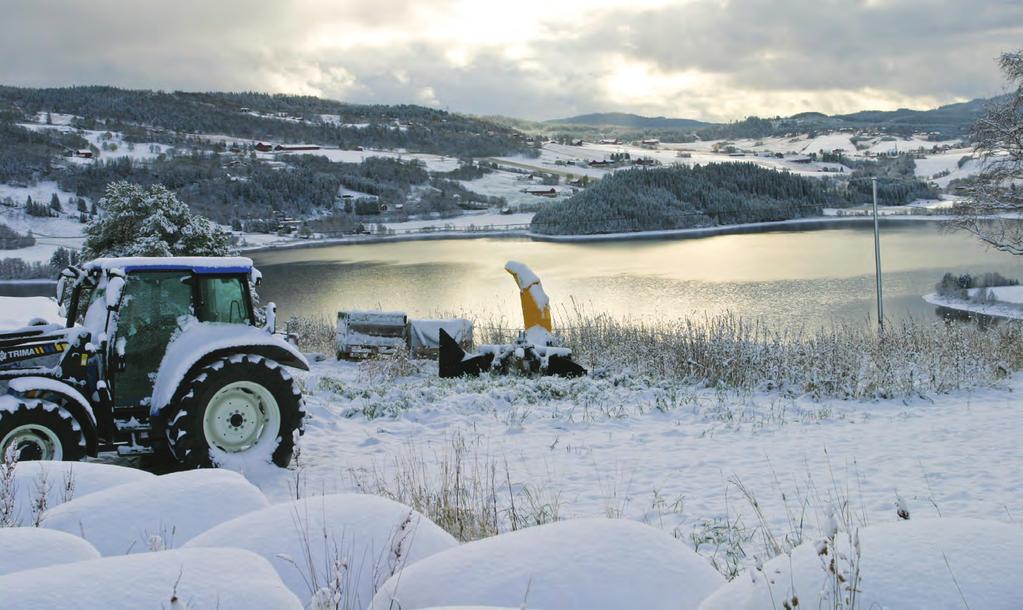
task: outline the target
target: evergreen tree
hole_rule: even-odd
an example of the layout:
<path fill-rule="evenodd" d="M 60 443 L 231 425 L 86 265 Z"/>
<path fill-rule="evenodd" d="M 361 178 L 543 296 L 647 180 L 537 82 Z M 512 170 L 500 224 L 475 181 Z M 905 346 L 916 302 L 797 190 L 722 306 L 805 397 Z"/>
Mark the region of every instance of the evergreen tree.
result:
<path fill-rule="evenodd" d="M 53 193 L 51 197 L 50 203 L 49 207 L 53 210 L 60 213 L 63 209 L 61 204 L 60 199 L 57 193 Z"/>
<path fill-rule="evenodd" d="M 83 257 L 88 258 L 107 256 L 224 256 L 230 252 L 230 236 L 207 219 L 191 213 L 187 205 L 178 200 L 174 194 L 162 185 L 153 185 L 146 189 L 138 185 L 122 181 L 109 184 L 102 202 L 105 214 L 88 225 L 85 230 L 86 238 L 83 248 Z"/>

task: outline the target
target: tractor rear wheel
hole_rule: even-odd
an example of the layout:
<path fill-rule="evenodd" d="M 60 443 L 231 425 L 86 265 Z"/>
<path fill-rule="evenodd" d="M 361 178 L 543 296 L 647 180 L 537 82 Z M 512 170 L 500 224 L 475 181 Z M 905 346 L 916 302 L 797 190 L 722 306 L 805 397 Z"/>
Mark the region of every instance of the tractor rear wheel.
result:
<path fill-rule="evenodd" d="M 168 445 L 177 460 L 186 467 L 193 468 L 216 466 L 229 460 L 233 454 L 241 457 L 260 456 L 283 468 L 290 463 L 298 435 L 303 432 L 304 408 L 302 398 L 290 375 L 279 363 L 254 354 L 237 354 L 214 361 L 205 367 L 185 385 L 177 410 L 167 421 L 166 430 Z"/>
<path fill-rule="evenodd" d="M 11 448 L 16 452 L 18 460 L 54 460 L 77 461 L 86 456 L 86 441 L 80 425 L 75 420 L 70 413 L 56 404 L 45 400 L 12 397 L 16 402 L 13 409 L 0 409 L 0 459 L 7 455 L 7 451 Z"/>

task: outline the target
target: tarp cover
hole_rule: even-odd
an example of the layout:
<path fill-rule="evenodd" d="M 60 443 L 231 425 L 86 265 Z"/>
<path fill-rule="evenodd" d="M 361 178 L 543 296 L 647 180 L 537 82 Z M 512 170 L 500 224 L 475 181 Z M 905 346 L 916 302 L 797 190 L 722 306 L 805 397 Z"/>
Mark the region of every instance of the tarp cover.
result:
<path fill-rule="evenodd" d="M 439 349 L 440 343 L 439 331 L 443 329 L 459 344 L 471 343 L 473 336 L 473 325 L 471 321 L 466 319 L 449 319 L 445 320 L 410 320 L 410 341 L 412 349 Z"/>

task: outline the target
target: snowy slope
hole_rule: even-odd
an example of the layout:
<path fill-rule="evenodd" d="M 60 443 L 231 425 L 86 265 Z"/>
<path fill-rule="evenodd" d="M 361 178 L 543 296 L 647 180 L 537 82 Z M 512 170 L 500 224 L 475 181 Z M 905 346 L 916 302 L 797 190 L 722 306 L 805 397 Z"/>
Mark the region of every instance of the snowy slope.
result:
<path fill-rule="evenodd" d="M 138 553 L 161 548 L 174 548 L 213 526 L 248 512 L 266 507 L 268 503 L 263 494 L 240 475 L 230 471 L 213 469 L 185 471 L 125 484 L 77 498 L 46 511 L 41 526 L 78 535 L 91 542 L 105 556 Z"/>
<path fill-rule="evenodd" d="M 15 469 L 11 493 L 14 499 L 13 520 L 16 525 L 31 525 L 35 517 L 34 505 L 42 504 L 44 508 L 54 508 L 67 501 L 127 483 L 138 482 L 153 479 L 154 475 L 136 468 L 86 462 L 45 462 L 20 462 Z M 45 504 L 38 501 L 45 493 Z"/>
<path fill-rule="evenodd" d="M 620 610 L 626 608 L 649 610 L 692 610 L 724 581 L 721 576 L 703 559 L 681 542 L 651 527 L 625 520 L 592 520 L 584 519 L 539 526 L 470 543 L 430 557 L 403 570 L 388 581 L 374 599 L 370 610 L 473 604 L 503 606 L 523 605 L 553 610 Z"/>
<path fill-rule="evenodd" d="M 14 572 L 60 564 L 96 559 L 101 556 L 94 547 L 79 537 L 70 534 L 32 527 L 0 527 L 0 576 Z"/>
<path fill-rule="evenodd" d="M 315 596 L 319 598 L 337 596 L 344 600 L 343 608 L 364 608 L 380 585 L 397 570 L 457 545 L 454 538 L 407 506 L 376 496 L 347 494 L 318 496 L 282 503 L 244 515 L 221 524 L 189 541 L 184 548 L 215 547 L 234 547 L 252 551 L 267 559 L 276 570 L 285 584 L 306 604 Z M 337 562 L 343 562 L 344 570 L 338 569 Z"/>
<path fill-rule="evenodd" d="M 858 607 L 909 610 L 959 610 L 963 608 L 983 608 L 987 610 L 1011 610 L 1020 608 L 1023 601 L 1019 578 L 1023 571 L 1023 529 L 1016 525 L 967 519 L 948 518 L 889 523 L 859 529 L 860 554 L 852 550 L 845 535 L 839 532 L 837 571 L 845 576 L 845 583 L 837 584 L 840 600 L 850 596 L 850 586 L 858 590 Z M 781 600 L 799 599 L 799 608 L 835 607 L 835 576 L 827 568 L 832 555 L 819 556 L 820 544 L 807 543 L 764 564 L 762 570 L 752 569 L 719 590 L 700 606 L 700 610 L 757 610 L 778 607 Z"/>
<path fill-rule="evenodd" d="M 0 296 L 0 330 L 20 328 L 27 325 L 31 320 L 40 318 L 52 323 L 61 323 L 61 319 L 56 301 L 48 297 L 6 297 Z"/>
<path fill-rule="evenodd" d="M 0 577 L 0 602 L 4 610 L 138 610 L 142 609 L 301 610 L 303 605 L 285 587 L 267 562 L 253 553 L 236 549 L 189 549 L 90 560 L 16 572 Z"/>

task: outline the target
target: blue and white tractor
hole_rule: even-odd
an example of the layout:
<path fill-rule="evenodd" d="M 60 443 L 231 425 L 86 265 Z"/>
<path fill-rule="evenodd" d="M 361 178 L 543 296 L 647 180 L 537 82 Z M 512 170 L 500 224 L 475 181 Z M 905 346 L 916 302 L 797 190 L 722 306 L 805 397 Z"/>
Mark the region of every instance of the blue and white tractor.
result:
<path fill-rule="evenodd" d="M 102 258 L 61 272 L 57 293 L 65 325 L 41 323 L 0 333 L 0 391 L 5 384 L 7 394 L 0 396 L 0 456 L 16 451 L 18 459 L 78 460 L 102 452 L 169 455 L 186 468 L 216 466 L 234 459 L 264 458 L 281 467 L 288 466 L 303 428 L 304 410 L 302 395 L 288 368 L 308 370 L 308 363 L 296 347 L 274 331 L 274 305 L 256 311 L 252 288 L 259 283 L 259 273 L 247 257 Z"/>

